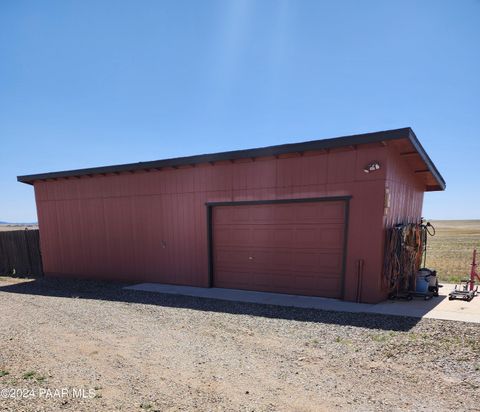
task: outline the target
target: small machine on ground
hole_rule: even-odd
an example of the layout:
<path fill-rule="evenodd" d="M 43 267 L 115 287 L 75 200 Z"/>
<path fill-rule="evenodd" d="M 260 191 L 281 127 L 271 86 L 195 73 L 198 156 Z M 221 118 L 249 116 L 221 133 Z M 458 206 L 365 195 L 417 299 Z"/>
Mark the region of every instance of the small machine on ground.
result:
<path fill-rule="evenodd" d="M 424 297 L 425 301 L 433 297 L 439 297 L 439 287 L 442 287 L 438 283 L 437 273 L 435 270 L 431 270 L 427 268 L 421 268 L 416 274 L 415 291 L 411 292 L 413 296 L 417 296 Z"/>
<path fill-rule="evenodd" d="M 474 249 L 472 263 L 471 268 L 470 279 L 461 280 L 460 284 L 456 285 L 454 290 L 449 293 L 449 300 L 463 300 L 468 302 L 472 300 L 478 293 L 478 285 L 475 285 L 477 281 L 480 282 L 480 276 L 477 272 L 476 253 L 476 249 Z"/>

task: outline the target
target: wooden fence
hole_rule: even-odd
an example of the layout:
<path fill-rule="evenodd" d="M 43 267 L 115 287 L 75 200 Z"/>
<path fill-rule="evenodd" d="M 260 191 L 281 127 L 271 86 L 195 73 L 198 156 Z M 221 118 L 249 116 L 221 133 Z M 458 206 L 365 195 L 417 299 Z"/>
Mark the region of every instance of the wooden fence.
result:
<path fill-rule="evenodd" d="M 39 240 L 39 230 L 18 230 L 10 231 L 0 232 L 0 275 L 33 276 L 42 276 L 43 274 Z"/>

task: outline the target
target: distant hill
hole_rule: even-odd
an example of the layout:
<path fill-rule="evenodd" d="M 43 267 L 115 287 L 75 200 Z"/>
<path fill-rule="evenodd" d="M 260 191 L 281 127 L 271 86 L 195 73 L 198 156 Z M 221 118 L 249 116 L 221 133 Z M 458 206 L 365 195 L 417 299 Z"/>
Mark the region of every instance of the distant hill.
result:
<path fill-rule="evenodd" d="M 27 229 L 32 230 L 38 229 L 38 224 L 36 223 L 14 223 L 10 222 L 0 221 L 0 232 L 13 231 L 23 230 Z"/>
<path fill-rule="evenodd" d="M 7 225 L 12 225 L 25 226 L 38 225 L 38 222 L 12 222 L 0 221 L 0 224 Z"/>

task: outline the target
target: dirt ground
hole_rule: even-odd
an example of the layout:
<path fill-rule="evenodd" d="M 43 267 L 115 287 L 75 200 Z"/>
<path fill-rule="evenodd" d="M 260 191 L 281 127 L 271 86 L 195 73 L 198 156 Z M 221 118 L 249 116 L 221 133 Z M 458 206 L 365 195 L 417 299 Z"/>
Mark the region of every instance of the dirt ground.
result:
<path fill-rule="evenodd" d="M 435 410 L 480 410 L 480 325 L 444 321 L 296 309 L 127 291 L 120 284 L 80 281 L 41 280 L 28 282 L 3 278 L 0 282 L 0 306 L 2 310 L 0 329 L 0 403 L 2 410 L 21 411 L 171 410 L 294 411 L 350 410 L 354 411 Z"/>
<path fill-rule="evenodd" d="M 38 229 L 38 225 L 30 224 L 25 225 L 19 224 L 0 224 L 0 232 L 5 231 L 10 231 L 23 230 L 27 229 L 30 230 L 34 230 Z"/>

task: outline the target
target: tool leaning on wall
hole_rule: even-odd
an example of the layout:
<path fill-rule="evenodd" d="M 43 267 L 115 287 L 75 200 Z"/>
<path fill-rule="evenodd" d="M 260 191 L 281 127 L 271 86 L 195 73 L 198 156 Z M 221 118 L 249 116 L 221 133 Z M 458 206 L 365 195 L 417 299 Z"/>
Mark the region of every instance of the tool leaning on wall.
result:
<path fill-rule="evenodd" d="M 421 223 L 413 223 L 399 224 L 387 230 L 386 235 L 384 265 L 384 280 L 388 289 L 390 299 L 397 299 L 397 298 L 410 300 L 415 296 L 419 296 L 425 299 L 429 299 L 434 296 L 438 296 L 439 285 L 437 280 L 436 271 L 426 268 L 427 244 L 428 236 L 435 236 L 435 229 L 429 221 L 425 223 L 422 218 Z"/>

